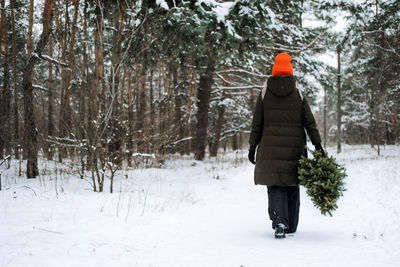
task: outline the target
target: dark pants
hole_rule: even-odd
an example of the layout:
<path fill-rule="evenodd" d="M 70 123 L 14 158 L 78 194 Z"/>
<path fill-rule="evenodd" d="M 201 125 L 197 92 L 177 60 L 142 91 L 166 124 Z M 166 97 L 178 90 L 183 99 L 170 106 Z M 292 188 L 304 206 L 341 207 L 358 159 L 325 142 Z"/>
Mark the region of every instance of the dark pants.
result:
<path fill-rule="evenodd" d="M 296 232 L 299 218 L 300 199 L 298 186 L 290 186 L 286 187 L 276 186 L 268 186 L 268 210 L 269 216 L 272 221 L 272 225 L 273 229 L 279 224 L 281 223 L 286 226 L 286 233 L 292 233 Z"/>

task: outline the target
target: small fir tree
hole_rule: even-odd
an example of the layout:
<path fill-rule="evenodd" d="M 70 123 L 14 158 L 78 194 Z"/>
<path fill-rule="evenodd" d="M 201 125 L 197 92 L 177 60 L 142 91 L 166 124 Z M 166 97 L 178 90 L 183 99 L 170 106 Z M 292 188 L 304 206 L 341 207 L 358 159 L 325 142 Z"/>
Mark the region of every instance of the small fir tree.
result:
<path fill-rule="evenodd" d="M 308 195 L 310 196 L 313 203 L 321 212 L 324 216 L 328 213 L 332 217 L 332 211 L 338 208 L 337 201 L 346 189 L 345 188 L 344 179 L 347 175 L 344 167 L 338 164 L 333 156 L 324 155 L 319 151 L 315 150 L 310 152 L 313 154 L 313 158 L 307 158 L 302 156 L 299 162 L 298 172 L 299 176 L 300 184 L 304 186 Z"/>

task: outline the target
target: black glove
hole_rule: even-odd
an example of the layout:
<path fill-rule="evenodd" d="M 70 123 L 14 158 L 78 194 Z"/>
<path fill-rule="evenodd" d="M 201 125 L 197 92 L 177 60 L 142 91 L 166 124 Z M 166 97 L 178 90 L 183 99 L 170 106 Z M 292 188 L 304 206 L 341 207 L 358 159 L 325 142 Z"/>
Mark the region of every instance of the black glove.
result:
<path fill-rule="evenodd" d="M 321 144 L 320 143 L 315 145 L 315 149 L 321 152 L 322 156 L 326 156 L 326 154 Z"/>
<path fill-rule="evenodd" d="M 255 156 L 256 146 L 254 145 L 250 145 L 248 156 L 249 161 L 253 164 L 255 164 Z"/>

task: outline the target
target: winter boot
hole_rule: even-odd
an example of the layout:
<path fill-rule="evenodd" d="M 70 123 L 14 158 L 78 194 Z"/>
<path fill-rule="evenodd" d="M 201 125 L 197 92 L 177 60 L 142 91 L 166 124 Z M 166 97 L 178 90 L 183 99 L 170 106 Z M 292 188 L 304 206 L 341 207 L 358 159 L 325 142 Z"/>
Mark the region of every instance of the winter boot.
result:
<path fill-rule="evenodd" d="M 285 235 L 285 228 L 286 228 L 284 224 L 280 223 L 275 227 L 275 238 L 283 238 L 287 237 Z"/>

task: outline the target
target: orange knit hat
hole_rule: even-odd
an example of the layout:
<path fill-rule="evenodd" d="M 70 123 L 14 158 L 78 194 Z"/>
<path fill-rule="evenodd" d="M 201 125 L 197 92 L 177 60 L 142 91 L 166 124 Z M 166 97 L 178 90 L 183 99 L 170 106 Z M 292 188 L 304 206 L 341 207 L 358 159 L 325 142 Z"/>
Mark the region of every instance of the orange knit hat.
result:
<path fill-rule="evenodd" d="M 293 68 L 290 62 L 292 58 L 291 57 L 291 56 L 285 53 L 279 53 L 275 58 L 275 64 L 272 69 L 272 76 L 281 75 L 293 75 Z"/>

